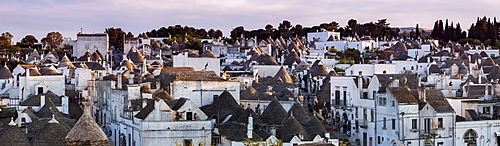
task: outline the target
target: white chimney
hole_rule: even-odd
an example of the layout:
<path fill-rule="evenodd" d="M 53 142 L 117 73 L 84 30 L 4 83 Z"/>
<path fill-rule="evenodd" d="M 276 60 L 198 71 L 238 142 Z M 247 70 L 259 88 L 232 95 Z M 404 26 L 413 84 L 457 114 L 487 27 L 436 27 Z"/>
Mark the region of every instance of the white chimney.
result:
<path fill-rule="evenodd" d="M 45 104 L 45 95 L 41 95 L 40 100 L 40 107 L 43 107 Z"/>
<path fill-rule="evenodd" d="M 248 117 L 247 132 L 247 138 L 251 139 L 252 138 L 254 137 L 252 136 L 253 130 L 253 117 L 251 115 Z"/>
<path fill-rule="evenodd" d="M 117 75 L 117 89 L 122 89 L 122 75 L 123 74 L 119 73 Z"/>
<path fill-rule="evenodd" d="M 277 136 L 276 135 L 276 131 L 275 127 L 271 127 L 270 130 L 271 135 Z"/>
<path fill-rule="evenodd" d="M 130 73 L 128 84 L 134 84 L 134 79 L 135 75 L 132 73 Z"/>

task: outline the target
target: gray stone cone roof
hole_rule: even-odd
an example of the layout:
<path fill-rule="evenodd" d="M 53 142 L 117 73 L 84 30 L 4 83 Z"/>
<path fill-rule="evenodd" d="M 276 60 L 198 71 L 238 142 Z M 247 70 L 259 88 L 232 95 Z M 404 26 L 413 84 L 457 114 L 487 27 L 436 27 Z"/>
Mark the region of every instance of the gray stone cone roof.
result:
<path fill-rule="evenodd" d="M 58 68 L 59 67 L 63 67 L 72 68 L 76 68 L 74 65 L 66 55 L 64 55 L 64 57 L 60 60 Z"/>
<path fill-rule="evenodd" d="M 36 68 L 27 69 L 29 70 L 29 75 L 32 76 L 41 76 L 42 75 Z"/>
<path fill-rule="evenodd" d="M 287 114 L 287 117 L 291 117 L 293 115 L 299 123 L 303 124 L 307 123 L 310 119 L 310 117 L 308 113 L 307 113 L 299 102 L 295 102 L 290 109 Z"/>
<path fill-rule="evenodd" d="M 16 125 L 12 126 L 9 125 L 4 129 L 0 131 L 0 142 L 2 142 L 0 145 L 17 146 L 30 146 L 29 141 L 29 139 L 27 133 L 26 135 L 24 130 L 20 128 Z"/>
<path fill-rule="evenodd" d="M 310 71 L 309 71 L 312 77 L 319 76 L 324 76 L 328 75 L 329 72 L 326 69 L 326 67 L 321 60 L 316 60 L 310 68 Z"/>
<path fill-rule="evenodd" d="M 143 63 L 144 59 L 141 53 L 135 48 L 132 49 L 128 52 L 127 57 L 134 63 L 139 64 Z"/>
<path fill-rule="evenodd" d="M 45 125 L 36 132 L 35 132 L 31 141 L 32 145 L 44 145 L 59 146 L 63 146 L 64 144 L 64 138 L 68 133 L 70 129 L 66 126 L 60 123 L 46 123 Z"/>
<path fill-rule="evenodd" d="M 281 79 L 282 82 L 289 83 L 293 83 L 293 80 L 286 70 L 285 70 L 283 66 L 281 66 L 281 67 L 278 71 L 274 77 L 274 78 L 278 80 L 279 79 Z"/>
<path fill-rule="evenodd" d="M 321 122 L 315 116 L 311 116 L 311 117 L 307 123 L 303 124 L 303 126 L 307 133 L 305 137 L 303 137 L 307 140 L 313 140 L 316 135 L 318 135 L 323 136 L 325 132 L 326 134 L 327 132 L 325 128 Z"/>
<path fill-rule="evenodd" d="M 266 108 L 261 115 L 261 117 L 263 124 L 270 124 L 282 125 L 283 120 L 286 118 L 287 114 L 286 110 L 284 109 L 277 99 L 273 99 Z"/>
<path fill-rule="evenodd" d="M 297 64 L 301 63 L 301 61 L 299 55 L 294 51 L 290 51 L 292 52 L 288 53 L 285 59 L 284 64 L 287 65 L 293 65 L 294 62 L 298 63 Z"/>
<path fill-rule="evenodd" d="M 407 47 L 403 43 L 399 42 L 397 43 L 389 49 L 395 50 L 394 51 L 394 60 L 406 60 L 408 57 L 408 51 Z"/>
<path fill-rule="evenodd" d="M 72 143 L 81 144 L 86 143 L 93 144 L 101 142 L 106 142 L 106 140 L 109 144 L 109 140 L 105 134 L 99 126 L 94 120 L 90 112 L 90 107 L 92 103 L 88 102 L 84 102 L 84 112 L 83 114 L 74 126 L 69 132 L 66 136 L 65 139 L 66 143 Z"/>
<path fill-rule="evenodd" d="M 282 127 L 277 130 L 277 135 L 282 138 L 284 142 L 289 142 L 294 136 L 305 135 L 306 133 L 304 129 L 300 123 L 292 116 L 291 116 L 283 123 L 283 127 Z"/>
<path fill-rule="evenodd" d="M 90 52 L 87 51 L 86 53 L 76 60 L 78 61 L 95 61 L 95 60 Z M 90 57 L 90 60 L 89 59 Z"/>
<path fill-rule="evenodd" d="M 50 67 L 44 67 L 40 69 L 39 72 L 43 75 L 63 75 L 60 73 L 56 70 Z"/>
<path fill-rule="evenodd" d="M 5 67 L 0 68 L 0 79 L 8 79 L 13 77 L 13 76 L 10 70 L 7 66 L 3 66 Z"/>
<path fill-rule="evenodd" d="M 212 58 L 217 58 L 217 57 L 212 51 L 208 50 L 206 51 L 205 51 L 199 56 L 203 57 Z"/>

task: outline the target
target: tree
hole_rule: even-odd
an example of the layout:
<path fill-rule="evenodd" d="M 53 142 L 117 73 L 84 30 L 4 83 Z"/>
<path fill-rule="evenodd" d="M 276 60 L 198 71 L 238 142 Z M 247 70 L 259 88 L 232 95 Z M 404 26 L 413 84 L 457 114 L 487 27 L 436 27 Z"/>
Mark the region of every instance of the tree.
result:
<path fill-rule="evenodd" d="M 5 32 L 1 34 L 0 39 L 0 46 L 3 47 L 10 47 L 12 42 L 12 38 L 14 37 L 11 33 L 7 32 Z"/>
<path fill-rule="evenodd" d="M 240 37 L 242 34 L 245 38 L 245 34 L 249 32 L 245 31 L 243 26 L 240 26 L 235 28 L 229 33 L 231 33 L 230 37 L 233 39 L 241 39 Z"/>
<path fill-rule="evenodd" d="M 47 34 L 46 37 L 41 40 L 41 41 L 49 50 L 56 49 L 61 45 L 63 41 L 63 37 L 61 33 L 57 32 L 51 32 Z"/>
<path fill-rule="evenodd" d="M 291 22 L 290 22 L 287 20 L 283 20 L 283 22 L 279 24 L 279 25 L 278 29 L 281 30 L 287 31 L 292 27 Z"/>
<path fill-rule="evenodd" d="M 415 33 L 416 31 L 415 36 L 416 34 L 415 39 L 418 39 L 419 38 L 421 34 L 420 31 L 421 31 L 418 24 L 416 24 L 416 28 Z"/>
<path fill-rule="evenodd" d="M 31 35 L 28 35 L 24 37 L 21 41 L 17 43 L 17 45 L 21 45 L 30 46 L 30 47 L 34 46 L 35 43 L 38 43 L 38 41 L 35 36 Z"/>
<path fill-rule="evenodd" d="M 110 47 L 111 47 L 117 50 L 123 50 L 124 47 L 123 44 L 124 43 L 123 40 L 126 34 L 125 33 L 121 28 L 115 28 L 111 27 L 113 28 L 106 28 L 105 31 L 108 35 L 109 39 L 109 43 Z M 149 36 L 150 36 L 150 34 L 146 34 Z"/>
<path fill-rule="evenodd" d="M 134 38 L 135 36 L 130 32 L 128 32 L 126 36 L 126 38 Z"/>

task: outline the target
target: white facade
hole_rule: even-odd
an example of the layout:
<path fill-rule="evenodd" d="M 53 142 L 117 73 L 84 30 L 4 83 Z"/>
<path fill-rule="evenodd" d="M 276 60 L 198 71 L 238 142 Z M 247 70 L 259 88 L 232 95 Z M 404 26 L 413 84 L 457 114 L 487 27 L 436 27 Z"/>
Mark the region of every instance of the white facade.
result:
<path fill-rule="evenodd" d="M 324 32 L 312 32 L 307 34 L 307 41 L 312 42 L 312 41 L 325 42 L 331 37 L 335 40 L 339 40 L 341 39 L 340 34 L 340 32 L 326 31 L 322 31 Z"/>
<path fill-rule="evenodd" d="M 87 51 L 94 52 L 98 49 L 101 54 L 106 54 L 106 53 L 109 48 L 109 38 L 107 34 L 77 34 L 77 43 L 76 47 L 74 47 L 72 56 L 77 57 L 83 56 Z"/>
<path fill-rule="evenodd" d="M 141 93 L 141 87 L 150 85 L 148 83 L 128 85 L 126 90 L 119 90 L 115 89 L 116 81 L 95 81 L 95 92 L 91 93 L 95 101 L 99 101 L 96 110 L 96 116 L 100 125 L 105 125 L 106 133 L 115 146 L 126 145 L 146 146 L 155 145 L 182 145 L 189 144 L 196 145 L 203 144 L 207 145 L 211 143 L 212 123 L 204 113 L 200 110 L 196 104 L 187 99 L 173 109 L 172 105 L 168 105 L 164 100 L 152 100 L 152 93 Z M 142 100 L 142 108 L 138 110 L 134 110 L 131 103 L 138 100 Z M 149 103 L 152 107 L 150 112 L 139 117 L 135 117 L 139 113 L 143 111 Z"/>
<path fill-rule="evenodd" d="M 15 86 L 11 89 L 9 94 L 10 98 L 19 98 L 23 100 L 23 101 L 27 99 L 29 94 L 30 95 L 35 95 L 43 93 L 45 93 L 49 90 L 50 90 L 59 96 L 63 96 L 65 93 L 65 79 L 64 75 L 58 75 L 36 76 L 29 76 L 29 74 L 25 75 L 27 76 L 21 76 L 19 77 L 19 81 L 17 86 Z"/>
<path fill-rule="evenodd" d="M 396 74 L 398 73 L 395 64 L 355 64 L 345 70 L 346 74 L 352 76 L 352 75 L 356 76 L 362 74 L 360 75 L 367 76 L 372 76 L 375 74 Z"/>
<path fill-rule="evenodd" d="M 187 54 L 183 53 L 179 53 L 179 55 L 175 56 L 173 56 L 173 67 L 192 67 L 197 71 L 213 71 L 218 75 L 220 75 L 220 59 L 216 58 L 189 58 Z"/>
<path fill-rule="evenodd" d="M 262 78 L 264 78 L 270 76 L 270 77 L 274 77 L 278 71 L 279 71 L 282 66 L 279 65 L 253 65 L 252 67 L 254 78 L 257 74 Z M 283 66 L 286 70 L 288 66 Z"/>
<path fill-rule="evenodd" d="M 225 90 L 229 91 L 232 94 L 238 104 L 240 101 L 240 83 L 232 81 L 182 81 L 178 80 L 170 84 L 171 91 L 169 92 L 173 98 L 178 99 L 182 97 L 191 99 L 190 100 L 194 103 L 200 107 L 214 103 L 213 102 L 214 96 L 218 96 Z"/>

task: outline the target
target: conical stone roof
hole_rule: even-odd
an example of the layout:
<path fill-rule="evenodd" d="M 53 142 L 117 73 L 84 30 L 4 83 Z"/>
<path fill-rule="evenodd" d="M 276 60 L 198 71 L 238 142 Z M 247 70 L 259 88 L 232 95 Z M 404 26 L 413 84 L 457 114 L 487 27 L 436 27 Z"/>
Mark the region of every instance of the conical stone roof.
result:
<path fill-rule="evenodd" d="M 2 130 L 0 130 L 0 142 L 4 143 L 0 145 L 17 146 L 30 146 L 29 141 L 28 135 L 24 133 L 26 132 L 20 128 L 14 123 L 13 122 L 11 118 L 11 123 L 13 124 L 10 124 Z"/>
<path fill-rule="evenodd" d="M 92 103 L 90 102 L 83 102 L 84 106 L 84 112 L 83 114 L 74 126 L 65 137 L 65 143 L 68 145 L 91 145 L 95 146 L 102 145 L 109 145 L 110 141 L 105 134 L 94 120 L 90 112 L 90 107 Z"/>
<path fill-rule="evenodd" d="M 269 104 L 261 115 L 261 118 L 264 124 L 272 124 L 281 125 L 283 120 L 287 115 L 287 113 L 285 109 L 282 106 L 277 99 L 273 99 Z"/>
<path fill-rule="evenodd" d="M 59 67 L 61 67 L 74 68 L 72 69 L 76 68 L 74 65 L 66 55 L 64 55 L 64 57 L 60 60 L 58 68 Z"/>
<path fill-rule="evenodd" d="M 9 68 L 5 65 L 3 66 L 5 67 L 0 68 L 0 79 L 8 79 L 13 77 L 13 76 Z"/>
<path fill-rule="evenodd" d="M 288 117 L 292 117 L 290 116 L 294 115 L 292 116 L 296 118 L 296 120 L 303 124 L 308 122 L 310 119 L 309 115 L 308 114 L 300 104 L 299 102 L 295 102 L 292 106 L 288 112 Z"/>

